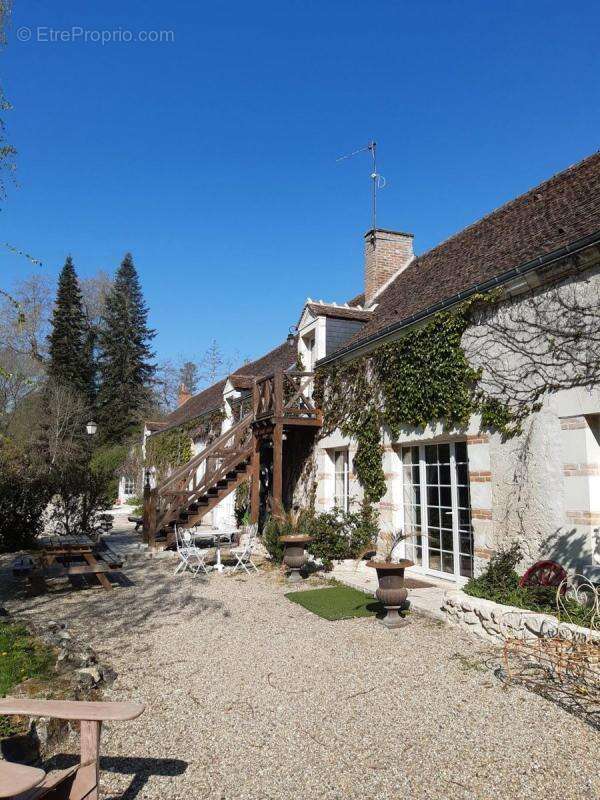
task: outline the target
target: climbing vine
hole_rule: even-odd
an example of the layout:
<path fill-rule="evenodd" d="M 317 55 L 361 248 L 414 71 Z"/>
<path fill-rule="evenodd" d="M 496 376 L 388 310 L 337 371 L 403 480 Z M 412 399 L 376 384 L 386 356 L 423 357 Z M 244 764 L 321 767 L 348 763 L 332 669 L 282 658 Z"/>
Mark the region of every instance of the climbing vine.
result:
<path fill-rule="evenodd" d="M 472 367 L 462 347 L 462 337 L 470 322 L 470 312 L 474 303 L 495 303 L 496 297 L 476 297 L 454 310 L 439 312 L 425 324 L 407 332 L 399 341 L 383 345 L 368 355 L 352 361 L 318 369 L 315 381 L 315 399 L 323 410 L 324 418 L 323 431 L 325 435 L 338 428 L 344 436 L 355 438 L 358 446 L 354 462 L 355 471 L 368 499 L 375 502 L 381 499 L 386 489 L 382 460 L 381 428 L 387 427 L 396 439 L 404 428 L 423 427 L 432 421 L 440 421 L 447 427 L 466 425 L 474 412 L 482 413 L 482 425 L 493 427 L 509 437 L 519 430 L 519 420 L 513 417 L 509 408 L 497 399 L 486 396 L 479 388 L 480 370 Z"/>
<path fill-rule="evenodd" d="M 146 440 L 146 464 L 155 467 L 159 474 L 163 474 L 169 470 L 174 469 L 188 462 L 192 456 L 192 441 L 196 438 L 206 439 L 211 437 L 215 438 L 219 435 L 221 424 L 225 416 L 221 409 L 201 418 L 197 418 L 165 431 L 154 434 Z"/>

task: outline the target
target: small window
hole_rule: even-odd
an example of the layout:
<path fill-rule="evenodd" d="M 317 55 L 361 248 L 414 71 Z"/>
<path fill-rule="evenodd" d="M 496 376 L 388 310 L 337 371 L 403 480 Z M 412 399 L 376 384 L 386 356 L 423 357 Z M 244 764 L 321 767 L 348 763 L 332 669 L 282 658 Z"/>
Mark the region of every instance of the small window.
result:
<path fill-rule="evenodd" d="M 348 512 L 349 500 L 349 457 L 347 448 L 333 451 L 334 473 L 334 506 Z"/>
<path fill-rule="evenodd" d="M 135 495 L 135 482 L 133 478 L 129 477 L 125 477 L 123 483 L 123 493 L 125 497 L 130 497 Z"/>

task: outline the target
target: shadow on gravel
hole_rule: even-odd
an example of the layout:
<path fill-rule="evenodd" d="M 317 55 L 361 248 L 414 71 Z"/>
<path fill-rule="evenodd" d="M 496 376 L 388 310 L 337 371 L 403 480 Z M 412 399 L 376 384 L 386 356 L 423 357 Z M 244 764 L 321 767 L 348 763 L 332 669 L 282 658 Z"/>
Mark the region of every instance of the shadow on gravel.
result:
<path fill-rule="evenodd" d="M 188 574 L 173 576 L 173 564 L 162 561 L 145 560 L 142 564 L 125 565 L 124 569 L 128 574 L 130 585 L 115 586 L 110 590 L 101 589 L 69 590 L 48 593 L 34 598 L 24 598 L 20 592 L 10 600 L 18 602 L 18 611 L 45 620 L 66 621 L 71 626 L 92 624 L 107 640 L 143 630 L 147 632 L 179 620 L 183 616 L 191 619 L 195 616 L 210 611 L 215 611 L 227 614 L 225 606 L 222 602 L 203 597 L 202 591 L 208 584 L 208 578 Z"/>
<path fill-rule="evenodd" d="M 132 775 L 133 779 L 125 791 L 117 796 L 107 796 L 104 800 L 134 800 L 145 786 L 151 776 L 171 777 L 183 774 L 188 766 L 188 762 L 178 759 L 165 759 L 105 756 L 100 758 L 101 781 L 103 772 L 108 772 L 116 774 Z M 43 764 L 43 768 L 47 771 L 71 767 L 79 761 L 78 756 L 59 754 L 54 756 Z"/>

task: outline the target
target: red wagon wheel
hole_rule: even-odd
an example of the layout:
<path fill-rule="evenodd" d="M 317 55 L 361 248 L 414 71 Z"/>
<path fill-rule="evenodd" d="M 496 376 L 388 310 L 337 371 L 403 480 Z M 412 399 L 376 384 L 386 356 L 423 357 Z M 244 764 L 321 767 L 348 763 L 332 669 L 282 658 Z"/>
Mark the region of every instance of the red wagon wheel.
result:
<path fill-rule="evenodd" d="M 535 562 L 524 574 L 519 582 L 520 588 L 547 587 L 558 588 L 567 577 L 567 572 L 561 565 L 556 562 L 550 560 Z M 566 590 L 566 583 L 564 588 Z"/>

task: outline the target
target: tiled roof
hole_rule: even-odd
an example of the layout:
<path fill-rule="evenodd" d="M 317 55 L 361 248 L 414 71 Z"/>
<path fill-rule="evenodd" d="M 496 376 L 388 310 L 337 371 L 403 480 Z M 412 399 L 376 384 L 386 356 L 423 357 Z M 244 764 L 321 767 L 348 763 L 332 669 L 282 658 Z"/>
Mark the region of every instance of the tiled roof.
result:
<path fill-rule="evenodd" d="M 365 296 L 364 292 L 357 295 L 353 298 L 347 301 L 347 304 L 352 307 L 355 306 L 364 306 L 365 300 Z"/>
<path fill-rule="evenodd" d="M 232 373 L 233 376 L 247 375 L 259 378 L 272 373 L 279 369 L 287 370 L 296 363 L 297 353 L 297 349 L 295 346 L 291 347 L 286 341 L 273 350 L 256 360 L 243 365 Z"/>
<path fill-rule="evenodd" d="M 342 350 L 357 346 L 380 331 L 476 285 L 498 276 L 514 267 L 550 253 L 600 230 L 600 151 L 556 175 L 533 189 L 511 201 L 417 258 L 378 297 L 378 305 L 369 321 Z"/>
<path fill-rule="evenodd" d="M 322 316 L 353 320 L 365 321 L 370 319 L 373 312 L 356 307 L 344 306 L 340 306 L 332 304 L 318 303 L 312 302 L 307 304 L 307 307 L 313 316 Z"/>
<path fill-rule="evenodd" d="M 251 388 L 254 377 L 262 377 L 281 369 L 286 370 L 295 364 L 297 351 L 295 346 L 291 347 L 285 342 L 260 358 L 241 366 L 229 376 L 234 388 L 245 389 Z M 227 380 L 221 380 L 193 396 L 182 405 L 166 416 L 162 423 L 162 429 L 180 425 L 215 410 L 221 406 L 224 386 Z"/>
<path fill-rule="evenodd" d="M 165 427 L 171 427 L 179 425 L 216 409 L 221 405 L 223 392 L 226 381 L 221 380 L 193 396 L 180 406 L 164 418 Z"/>

